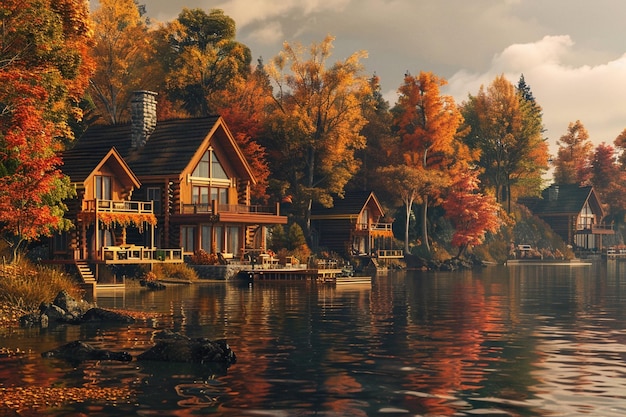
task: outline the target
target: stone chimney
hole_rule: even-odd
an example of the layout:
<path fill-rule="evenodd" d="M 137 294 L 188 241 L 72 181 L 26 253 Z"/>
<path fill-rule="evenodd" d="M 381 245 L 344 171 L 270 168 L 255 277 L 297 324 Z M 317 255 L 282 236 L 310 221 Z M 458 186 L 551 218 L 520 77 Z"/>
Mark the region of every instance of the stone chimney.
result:
<path fill-rule="evenodd" d="M 549 201 L 558 201 L 559 193 L 559 185 L 557 185 L 553 184 L 553 185 L 549 187 Z"/>
<path fill-rule="evenodd" d="M 131 103 L 131 148 L 136 149 L 141 148 L 147 141 L 150 135 L 156 127 L 157 123 L 157 104 L 156 97 L 157 93 L 144 90 L 134 91 Z"/>

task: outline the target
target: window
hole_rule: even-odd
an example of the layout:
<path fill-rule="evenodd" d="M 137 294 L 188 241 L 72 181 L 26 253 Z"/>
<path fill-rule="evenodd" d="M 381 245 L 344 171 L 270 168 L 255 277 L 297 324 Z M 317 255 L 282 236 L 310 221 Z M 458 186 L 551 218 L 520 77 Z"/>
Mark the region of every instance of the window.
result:
<path fill-rule="evenodd" d="M 107 176 L 95 176 L 95 198 L 100 199 L 107 200 L 111 200 L 112 198 L 111 177 Z"/>
<path fill-rule="evenodd" d="M 206 186 L 192 186 L 192 204 L 209 204 L 209 199 L 210 187 Z"/>
<path fill-rule="evenodd" d="M 192 204 L 201 204 L 208 205 L 211 201 L 216 200 L 220 204 L 228 204 L 228 189 L 226 188 L 211 187 L 207 186 L 194 185 L 192 188 Z"/>
<path fill-rule="evenodd" d="M 66 232 L 61 232 L 59 233 L 55 233 L 53 236 L 53 250 L 56 252 L 64 251 L 68 249 L 68 236 Z"/>
<path fill-rule="evenodd" d="M 212 227 L 209 225 L 202 225 L 201 230 L 201 249 L 208 253 L 212 252 L 211 248 L 212 236 Z"/>
<path fill-rule="evenodd" d="M 222 252 L 224 247 L 223 244 L 223 227 L 221 226 L 214 226 L 215 232 L 214 237 L 215 235 L 216 241 L 215 247 L 217 252 Z"/>
<path fill-rule="evenodd" d="M 223 168 L 218 160 L 216 155 L 214 154 L 216 153 L 211 152 L 211 178 L 225 179 L 229 179 L 228 178 Z"/>
<path fill-rule="evenodd" d="M 236 226 L 227 226 L 227 243 L 226 252 L 234 253 L 235 254 L 239 253 L 239 241 L 240 227 Z"/>
<path fill-rule="evenodd" d="M 181 245 L 183 248 L 184 252 L 195 252 L 195 227 L 191 226 L 181 226 Z"/>
<path fill-rule="evenodd" d="M 228 189 L 224 188 L 219 188 L 219 194 L 218 201 L 222 204 L 229 204 L 228 197 Z"/>
<path fill-rule="evenodd" d="M 580 213 L 578 219 L 578 225 L 577 229 L 580 230 L 587 229 L 591 228 L 594 222 L 594 215 L 588 203 L 585 204 Z"/>
<path fill-rule="evenodd" d="M 153 202 L 153 213 L 157 214 L 161 212 L 161 188 L 157 187 L 148 187 L 147 190 L 147 200 Z"/>
<path fill-rule="evenodd" d="M 207 178 L 228 180 L 228 177 L 212 148 L 209 148 L 202 157 L 200 161 L 194 170 L 191 176 L 198 178 Z"/>

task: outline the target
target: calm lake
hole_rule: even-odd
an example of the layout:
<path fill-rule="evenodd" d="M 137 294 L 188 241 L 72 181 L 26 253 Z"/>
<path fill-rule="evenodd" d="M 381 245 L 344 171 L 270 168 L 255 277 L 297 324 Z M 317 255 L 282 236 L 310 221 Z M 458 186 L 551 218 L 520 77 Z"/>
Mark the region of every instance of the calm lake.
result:
<path fill-rule="evenodd" d="M 96 297 L 98 306 L 159 313 L 157 318 L 142 319 L 130 326 L 58 326 L 47 329 L 0 330 L 0 346 L 29 351 L 24 355 L 0 358 L 0 415 L 101 416 L 186 416 L 210 414 L 226 416 L 626 416 L 626 262 L 596 261 L 591 265 L 565 266 L 530 265 L 490 267 L 475 271 L 443 273 L 409 271 L 375 275 L 370 285 L 325 285 L 302 282 L 265 282 L 251 285 L 228 282 L 168 286 L 165 291 L 151 291 L 135 286 L 124 291 L 102 292 Z M 40 353 L 78 339 L 102 348 L 127 351 L 135 356 L 152 346 L 155 331 L 169 329 L 194 337 L 226 338 L 237 356 L 237 362 L 226 370 L 202 365 L 94 361 L 77 364 L 41 358 Z M 70 397 L 60 405 L 18 410 L 6 402 L 21 391 Z M 77 388 L 112 393 L 101 398 L 70 400 Z"/>

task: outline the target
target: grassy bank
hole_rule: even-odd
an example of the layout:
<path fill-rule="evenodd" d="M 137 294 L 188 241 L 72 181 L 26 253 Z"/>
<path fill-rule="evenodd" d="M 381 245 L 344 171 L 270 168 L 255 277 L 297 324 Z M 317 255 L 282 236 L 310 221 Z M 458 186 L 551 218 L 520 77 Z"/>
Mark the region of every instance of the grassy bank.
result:
<path fill-rule="evenodd" d="M 82 298 L 82 291 L 73 278 L 60 270 L 54 268 L 35 265 L 27 261 L 22 261 L 15 263 L 0 263 L 0 326 L 8 326 L 15 323 L 22 315 L 37 311 L 42 302 L 52 302 L 56 296 L 61 290 L 65 290 L 72 296 L 78 299 Z"/>

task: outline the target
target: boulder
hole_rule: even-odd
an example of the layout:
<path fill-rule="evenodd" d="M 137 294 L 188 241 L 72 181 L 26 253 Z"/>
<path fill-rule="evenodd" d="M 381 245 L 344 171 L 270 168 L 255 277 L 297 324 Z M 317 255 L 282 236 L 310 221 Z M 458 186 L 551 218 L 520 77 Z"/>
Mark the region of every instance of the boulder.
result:
<path fill-rule="evenodd" d="M 119 313 L 115 311 L 98 308 L 82 300 L 77 300 L 72 297 L 65 291 L 60 291 L 52 303 L 41 303 L 38 313 L 30 313 L 20 317 L 20 324 L 25 327 L 38 325 L 44 328 L 55 323 L 61 323 L 80 324 L 86 322 L 100 322 L 121 323 L 126 324 L 135 322 L 134 318 L 126 314 Z"/>
<path fill-rule="evenodd" d="M 131 316 L 125 314 L 110 310 L 95 307 L 88 310 L 81 316 L 74 321 L 79 323 L 90 322 L 103 322 L 120 323 L 127 324 L 134 323 L 135 319 Z"/>
<path fill-rule="evenodd" d="M 58 307 L 75 317 L 79 316 L 91 307 L 88 302 L 77 300 L 71 296 L 64 290 L 61 290 L 57 295 L 53 301 L 53 305 Z"/>
<path fill-rule="evenodd" d="M 152 348 L 136 357 L 140 360 L 163 361 L 174 362 L 197 363 L 219 363 L 227 365 L 227 366 L 236 362 L 236 356 L 228 344 L 224 339 L 212 341 L 206 338 L 190 338 L 175 332 L 167 331 L 161 331 L 155 335 L 156 343 Z"/>
<path fill-rule="evenodd" d="M 98 349 L 88 344 L 81 341 L 74 341 L 55 349 L 42 353 L 42 357 L 47 358 L 57 358 L 76 363 L 77 362 L 92 360 L 103 360 L 126 361 L 132 361 L 132 356 L 126 352 L 116 352 L 104 349 Z"/>

